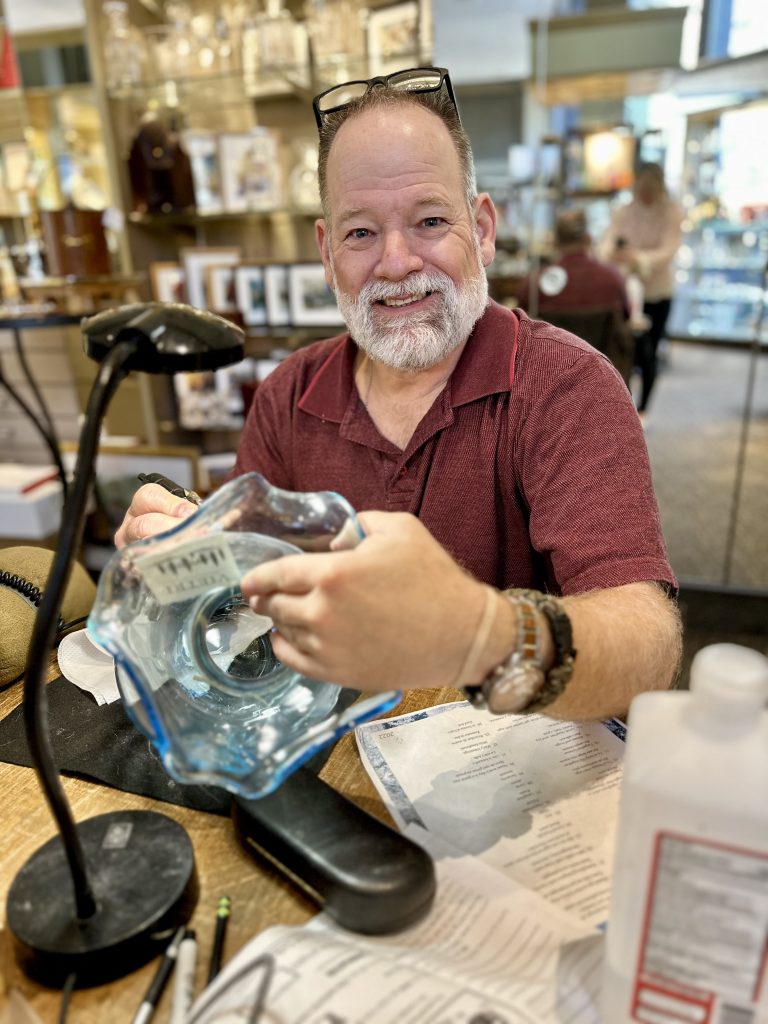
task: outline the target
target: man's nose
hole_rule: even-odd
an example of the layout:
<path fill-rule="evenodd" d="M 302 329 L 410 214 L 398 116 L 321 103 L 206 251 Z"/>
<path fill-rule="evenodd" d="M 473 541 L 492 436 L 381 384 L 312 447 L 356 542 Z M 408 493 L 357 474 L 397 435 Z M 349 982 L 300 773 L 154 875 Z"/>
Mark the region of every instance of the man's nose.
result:
<path fill-rule="evenodd" d="M 375 272 L 378 277 L 390 280 L 401 280 L 409 274 L 423 269 L 423 261 L 402 231 L 388 231 L 383 237 L 383 246 Z"/>

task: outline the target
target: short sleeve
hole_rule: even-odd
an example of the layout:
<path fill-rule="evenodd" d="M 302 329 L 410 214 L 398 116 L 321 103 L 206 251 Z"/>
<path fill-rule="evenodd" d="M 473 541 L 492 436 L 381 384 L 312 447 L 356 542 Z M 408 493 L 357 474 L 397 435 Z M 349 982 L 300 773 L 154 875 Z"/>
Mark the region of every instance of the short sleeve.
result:
<path fill-rule="evenodd" d="M 520 431 L 515 456 L 518 484 L 529 511 L 529 529 L 532 546 L 543 558 L 554 587 L 565 595 L 641 581 L 656 581 L 677 587 L 666 552 L 642 428 L 626 386 L 608 361 L 597 353 L 585 352 L 535 398 Z"/>

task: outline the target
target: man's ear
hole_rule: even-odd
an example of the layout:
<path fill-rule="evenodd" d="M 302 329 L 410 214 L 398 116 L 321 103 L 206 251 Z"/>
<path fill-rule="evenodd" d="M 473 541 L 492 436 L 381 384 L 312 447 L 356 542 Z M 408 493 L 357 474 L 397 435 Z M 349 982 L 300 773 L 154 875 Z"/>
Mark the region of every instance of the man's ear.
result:
<path fill-rule="evenodd" d="M 480 193 L 475 202 L 475 221 L 477 236 L 479 241 L 482 260 L 484 266 L 489 266 L 495 255 L 495 246 L 497 215 L 495 207 L 488 193 Z"/>
<path fill-rule="evenodd" d="M 329 250 L 329 241 L 327 227 L 325 219 L 320 218 L 315 221 L 315 232 L 316 240 L 325 271 L 325 278 L 329 287 L 333 288 L 333 275 L 331 270 Z"/>

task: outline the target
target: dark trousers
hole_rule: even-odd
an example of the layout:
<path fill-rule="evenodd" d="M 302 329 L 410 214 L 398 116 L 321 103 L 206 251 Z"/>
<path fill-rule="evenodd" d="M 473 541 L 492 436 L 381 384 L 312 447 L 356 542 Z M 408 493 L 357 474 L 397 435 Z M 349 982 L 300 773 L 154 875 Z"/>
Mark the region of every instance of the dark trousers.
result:
<path fill-rule="evenodd" d="M 650 320 L 650 326 L 645 333 L 636 338 L 635 347 L 635 365 L 640 369 L 642 378 L 640 401 L 637 408 L 642 413 L 647 407 L 657 374 L 657 350 L 664 333 L 671 306 L 671 299 L 663 299 L 655 302 L 645 302 L 644 307 L 644 313 Z"/>

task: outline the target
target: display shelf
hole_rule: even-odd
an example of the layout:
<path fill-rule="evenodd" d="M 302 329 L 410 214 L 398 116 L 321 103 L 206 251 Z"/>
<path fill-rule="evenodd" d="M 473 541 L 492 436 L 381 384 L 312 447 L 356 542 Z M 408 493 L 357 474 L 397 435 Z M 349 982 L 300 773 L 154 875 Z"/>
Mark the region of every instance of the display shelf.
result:
<path fill-rule="evenodd" d="M 678 258 L 677 283 L 667 330 L 667 337 L 698 342 L 748 345 L 756 341 L 762 304 L 768 301 L 765 272 L 768 249 L 768 222 L 735 222 L 718 219 L 701 221 L 688 232 Z M 768 322 L 760 328 L 760 344 L 768 343 Z"/>
<path fill-rule="evenodd" d="M 275 215 L 284 215 L 300 219 L 308 218 L 313 220 L 323 215 L 321 209 L 305 209 L 281 207 L 268 210 L 250 210 L 241 212 L 229 211 L 214 212 L 160 213 L 147 213 L 133 212 L 128 215 L 128 219 L 131 223 L 145 227 L 162 229 L 175 226 L 194 226 L 206 223 L 216 223 L 229 221 L 257 223 L 267 221 Z"/>
<path fill-rule="evenodd" d="M 287 93 L 294 94 L 298 100 L 311 99 L 310 84 L 306 65 L 287 68 L 271 67 L 268 72 L 260 76 L 261 82 L 255 81 L 241 69 L 168 77 L 160 77 L 138 81 L 128 86 L 110 89 L 106 92 L 110 99 L 121 101 L 163 92 L 172 84 L 177 90 L 190 92 L 200 90 L 216 92 L 227 86 L 247 87 L 249 81 L 253 81 L 258 92 L 247 91 L 247 96 L 257 95 L 261 99 L 283 99 Z M 269 85 L 276 82 L 273 89 Z"/>

